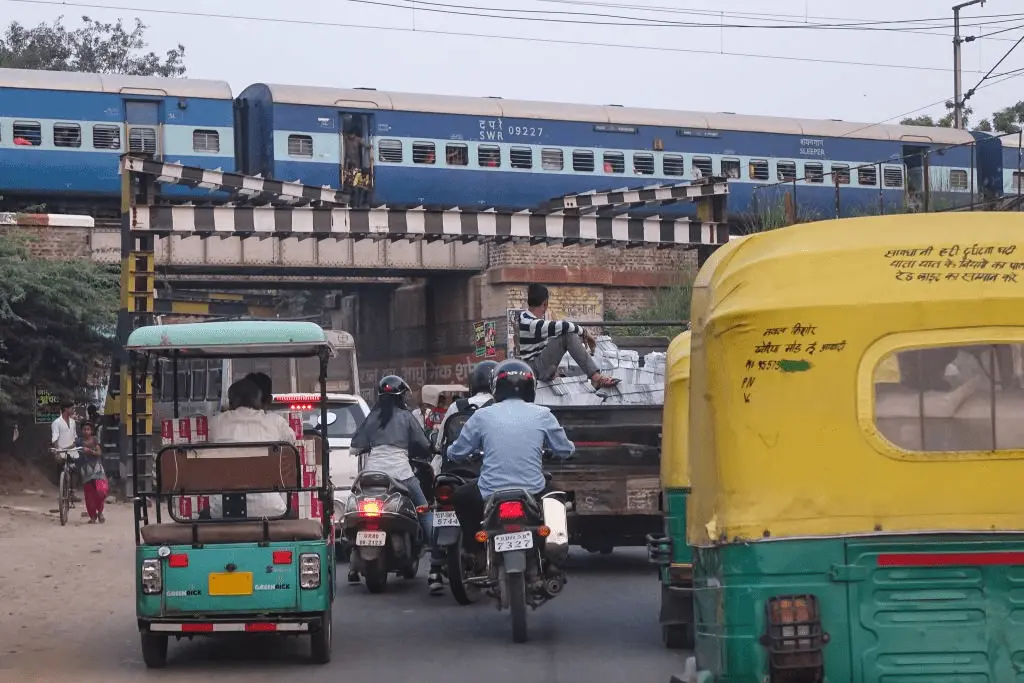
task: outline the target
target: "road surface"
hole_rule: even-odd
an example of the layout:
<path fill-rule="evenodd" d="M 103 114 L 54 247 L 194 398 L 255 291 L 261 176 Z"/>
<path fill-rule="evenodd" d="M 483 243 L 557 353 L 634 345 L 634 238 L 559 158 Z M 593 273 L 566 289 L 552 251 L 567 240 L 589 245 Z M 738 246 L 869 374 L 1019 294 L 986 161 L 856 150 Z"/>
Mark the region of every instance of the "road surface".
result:
<path fill-rule="evenodd" d="M 489 600 L 462 608 L 447 594 L 432 598 L 426 594 L 424 566 L 415 582 L 392 581 L 384 595 L 369 595 L 364 586 L 349 587 L 342 571 L 335 605 L 333 661 L 324 667 L 307 664 L 307 639 L 223 638 L 171 642 L 168 668 L 162 671 L 147 671 L 141 661 L 134 612 L 134 581 L 130 507 L 111 506 L 107 525 L 86 525 L 74 509 L 70 524 L 62 529 L 45 511 L 48 500 L 0 501 L 0 683 L 127 683 L 131 681 L 204 681 L 257 683 L 371 681 L 402 683 L 667 683 L 671 673 L 682 671 L 684 654 L 667 651 L 661 645 L 657 623 L 658 582 L 642 550 L 621 550 L 610 556 L 590 555 L 574 547 L 566 589 L 560 596 L 529 615 L 530 643 L 513 645 L 508 613 L 499 613 Z"/>

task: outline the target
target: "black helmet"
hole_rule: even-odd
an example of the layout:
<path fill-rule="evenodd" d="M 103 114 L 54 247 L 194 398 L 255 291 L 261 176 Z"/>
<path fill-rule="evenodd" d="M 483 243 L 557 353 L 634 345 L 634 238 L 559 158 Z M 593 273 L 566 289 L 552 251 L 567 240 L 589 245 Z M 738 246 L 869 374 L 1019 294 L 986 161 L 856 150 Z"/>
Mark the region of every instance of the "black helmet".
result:
<path fill-rule="evenodd" d="M 497 362 L 488 360 L 478 363 L 473 369 L 469 382 L 470 395 L 474 395 L 480 393 L 490 393 L 492 388 L 491 385 L 494 371 L 498 364 Z"/>
<path fill-rule="evenodd" d="M 410 390 L 408 384 L 400 377 L 396 375 L 389 375 L 382 378 L 378 385 L 378 395 L 405 396 Z"/>
<path fill-rule="evenodd" d="M 535 398 L 536 381 L 533 370 L 524 362 L 510 358 L 498 364 L 494 371 L 491 387 L 495 402 L 500 402 L 509 398 L 519 398 L 528 402 L 533 402 Z"/>

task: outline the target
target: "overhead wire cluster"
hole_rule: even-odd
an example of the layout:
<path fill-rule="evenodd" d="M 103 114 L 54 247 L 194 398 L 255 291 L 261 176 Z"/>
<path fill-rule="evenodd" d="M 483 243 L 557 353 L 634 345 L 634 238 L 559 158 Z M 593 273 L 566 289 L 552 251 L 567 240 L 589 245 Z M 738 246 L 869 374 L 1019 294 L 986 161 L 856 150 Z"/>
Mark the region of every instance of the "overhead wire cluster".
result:
<path fill-rule="evenodd" d="M 536 9 L 517 7 L 490 7 L 467 0 L 345 0 L 352 4 L 434 14 L 516 22 L 640 29 L 754 30 L 791 32 L 822 31 L 884 32 L 948 37 L 951 21 L 950 17 L 919 17 L 899 19 L 861 19 L 747 11 L 687 9 L 662 5 L 647 5 L 619 0 L 535 0 L 539 3 L 573 9 Z M 423 28 L 282 17 L 107 4 L 103 2 L 66 0 L 1 0 L 8 3 L 132 12 L 141 14 L 194 17 L 239 21 L 399 32 L 506 40 L 525 42 L 748 58 L 778 61 L 852 66 L 923 72 L 951 72 L 949 67 L 851 60 L 829 57 L 763 54 L 743 51 L 634 43 L 628 44 L 589 40 Z M 980 89 L 1024 75 L 1024 68 L 993 73 L 1024 39 L 997 36 L 1024 28 L 1024 11 L 979 15 L 961 22 L 961 28 L 974 28 L 983 32 L 965 38 L 965 42 L 984 40 L 1013 42 L 1012 46 L 964 97 L 964 102 Z M 943 99 L 879 122 L 883 123 L 942 104 L 949 98 Z M 982 74 L 982 70 L 964 70 L 968 73 Z M 695 17 L 700 20 L 683 20 L 678 17 Z"/>

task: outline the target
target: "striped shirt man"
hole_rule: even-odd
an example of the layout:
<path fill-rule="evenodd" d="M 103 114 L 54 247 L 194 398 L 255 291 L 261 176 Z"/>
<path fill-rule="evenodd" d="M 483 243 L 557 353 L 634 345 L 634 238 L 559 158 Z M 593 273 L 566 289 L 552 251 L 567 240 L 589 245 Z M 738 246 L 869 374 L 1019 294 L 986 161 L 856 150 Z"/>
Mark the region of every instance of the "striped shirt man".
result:
<path fill-rule="evenodd" d="M 583 326 L 567 321 L 550 321 L 537 317 L 528 310 L 524 310 L 520 313 L 518 334 L 519 342 L 519 355 L 525 361 L 529 362 L 536 359 L 546 347 L 551 337 L 558 337 L 564 334 L 574 334 L 582 337 L 584 330 Z"/>

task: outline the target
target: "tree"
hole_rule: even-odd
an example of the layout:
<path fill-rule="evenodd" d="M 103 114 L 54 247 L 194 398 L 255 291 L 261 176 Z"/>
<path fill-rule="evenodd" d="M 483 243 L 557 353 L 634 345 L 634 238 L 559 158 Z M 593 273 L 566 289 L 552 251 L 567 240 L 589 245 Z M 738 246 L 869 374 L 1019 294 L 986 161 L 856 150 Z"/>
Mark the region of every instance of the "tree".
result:
<path fill-rule="evenodd" d="M 33 413 L 35 386 L 42 386 L 55 393 L 72 399 L 81 398 L 88 376 L 98 360 L 109 356 L 113 349 L 112 331 L 118 305 L 119 277 L 104 266 L 88 261 L 51 261 L 32 256 L 29 238 L 13 232 L 1 232 L 0 237 L 0 343 L 0 422 Z"/>
<path fill-rule="evenodd" d="M 953 127 L 955 116 L 953 100 L 947 100 L 944 104 L 947 111 L 945 115 L 936 120 L 928 115 L 922 115 L 915 117 L 908 117 L 900 121 L 900 125 L 938 127 L 944 127 L 949 128 Z M 965 128 L 969 127 L 969 120 L 974 110 L 968 106 L 964 106 L 962 112 L 963 124 Z M 986 124 L 987 120 L 981 123 Z"/>
<path fill-rule="evenodd" d="M 179 44 L 162 58 L 154 52 L 146 52 L 145 32 L 148 27 L 136 18 L 132 30 L 128 31 L 120 18 L 116 23 L 105 23 L 83 16 L 81 27 L 71 30 L 64 26 L 63 17 L 59 17 L 51 24 L 41 23 L 33 28 L 28 28 L 17 22 L 12 22 L 0 40 L 0 67 L 13 68 L 122 74 L 131 75 L 173 77 L 184 75 L 186 68 L 183 62 L 185 48 Z"/>
<path fill-rule="evenodd" d="M 637 321 L 637 325 L 609 328 L 605 332 L 615 336 L 665 336 L 673 338 L 688 328 L 690 317 L 690 307 L 692 296 L 692 281 L 688 275 L 685 280 L 679 284 L 654 290 L 648 304 L 631 315 L 620 315 L 611 310 L 606 310 L 605 318 L 611 321 L 622 320 Z M 654 326 L 642 325 L 643 321 L 680 321 L 679 327 Z"/>
<path fill-rule="evenodd" d="M 993 124 L 996 131 L 1002 133 L 1015 133 L 1020 132 L 1021 128 L 1020 124 L 1024 123 L 1024 100 L 1011 106 L 1001 109 L 993 114 Z"/>

